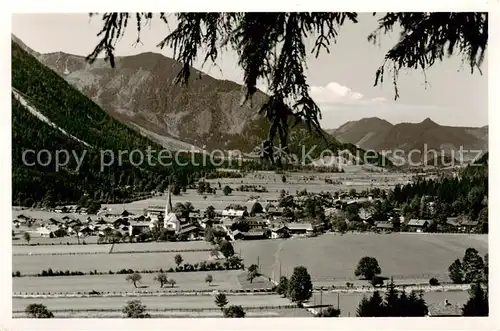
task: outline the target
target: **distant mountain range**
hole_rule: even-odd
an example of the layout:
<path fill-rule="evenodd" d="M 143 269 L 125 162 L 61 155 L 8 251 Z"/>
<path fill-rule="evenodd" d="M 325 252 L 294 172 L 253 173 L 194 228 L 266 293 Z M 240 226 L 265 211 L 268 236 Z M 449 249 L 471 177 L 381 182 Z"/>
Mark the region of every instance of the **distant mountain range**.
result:
<path fill-rule="evenodd" d="M 456 127 L 440 125 L 428 118 L 419 123 L 400 123 L 394 125 L 387 121 L 376 117 L 362 119 L 358 121 L 351 121 L 344 124 L 337 129 L 325 130 L 341 142 L 351 143 L 365 150 L 374 150 L 379 152 L 386 151 L 393 151 L 398 149 L 407 153 L 413 150 L 419 150 L 423 152 L 427 144 L 427 150 L 434 149 L 438 151 L 442 151 L 444 155 L 451 155 L 451 151 L 458 152 L 461 146 L 465 150 L 481 150 L 486 152 L 488 149 L 488 126 L 481 127 L 477 128 L 473 127 Z M 473 153 L 467 153 L 464 158 L 472 158 L 477 154 Z M 414 154 L 413 159 L 421 157 L 417 154 Z"/>
<path fill-rule="evenodd" d="M 102 108 L 111 116 L 152 140 L 170 149 L 186 149 L 191 148 L 209 150 L 220 149 L 225 151 L 234 150 L 250 153 L 267 138 L 270 126 L 268 120 L 257 111 L 269 96 L 258 90 L 250 101 L 242 104 L 242 86 L 232 81 L 216 79 L 193 68 L 189 82 L 186 87 L 173 83 L 181 67 L 180 63 L 163 55 L 149 52 L 131 56 L 117 57 L 115 69 L 102 59 L 97 59 L 93 64 L 89 64 L 84 57 L 61 52 L 41 54 L 29 48 L 13 35 L 13 41 L 59 75 Z M 312 156 L 327 148 L 334 151 L 341 149 L 358 150 L 354 145 L 347 143 L 340 143 L 326 132 L 310 132 L 302 122 L 290 129 L 289 138 L 289 148 L 292 153 L 301 154 L 303 144 L 307 149 L 312 146 L 318 146 Z"/>

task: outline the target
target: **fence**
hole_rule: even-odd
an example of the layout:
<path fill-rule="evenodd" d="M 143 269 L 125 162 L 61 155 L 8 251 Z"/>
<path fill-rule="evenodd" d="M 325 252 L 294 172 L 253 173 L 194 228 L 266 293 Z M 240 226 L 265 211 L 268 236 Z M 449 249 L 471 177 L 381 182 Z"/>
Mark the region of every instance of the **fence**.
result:
<path fill-rule="evenodd" d="M 125 297 L 148 296 L 180 296 L 178 295 L 186 296 L 213 295 L 214 290 L 210 289 L 190 290 L 167 290 L 163 291 L 158 290 L 156 291 L 139 291 L 129 292 L 125 291 L 113 292 L 101 292 L 97 293 L 85 292 L 27 292 L 21 292 L 13 293 L 12 298 L 38 298 L 42 297 L 49 298 L 47 297 L 59 298 L 64 297 L 73 298 L 96 297 Z M 227 295 L 261 295 L 276 294 L 272 288 L 262 288 L 260 289 L 234 289 L 217 291 L 220 293 L 224 293 Z"/>
<path fill-rule="evenodd" d="M 83 255 L 104 254 L 129 254 L 152 253 L 176 253 L 199 252 L 208 252 L 212 250 L 208 248 L 192 249 L 165 250 L 148 250 L 136 251 L 132 250 L 128 251 L 112 251 L 113 248 L 108 251 L 82 252 L 53 252 L 39 253 L 35 252 L 31 253 L 13 253 L 12 256 L 26 256 L 30 255 L 34 256 L 45 255 Z"/>

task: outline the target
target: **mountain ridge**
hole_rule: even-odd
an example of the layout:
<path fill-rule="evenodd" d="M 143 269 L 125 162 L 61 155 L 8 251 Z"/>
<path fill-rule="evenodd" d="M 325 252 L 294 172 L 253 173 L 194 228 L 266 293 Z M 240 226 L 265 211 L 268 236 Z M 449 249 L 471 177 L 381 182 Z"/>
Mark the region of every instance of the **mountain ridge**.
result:
<path fill-rule="evenodd" d="M 268 138 L 270 123 L 259 110 L 269 97 L 259 89 L 251 99 L 242 104 L 243 86 L 228 80 L 219 80 L 193 68 L 187 85 L 175 84 L 175 79 L 181 68 L 180 63 L 159 53 L 147 52 L 134 55 L 117 57 L 113 68 L 101 58 L 90 64 L 82 56 L 56 52 L 42 54 L 33 52 L 41 63 L 51 69 L 107 112 L 113 118 L 155 141 L 175 141 L 179 147 L 188 145 L 201 150 L 220 150 L 224 151 L 238 150 L 244 153 L 252 153 Z M 353 151 L 358 150 L 354 145 L 341 143 L 324 131 L 309 131 L 302 121 L 295 126 L 291 126 L 289 134 L 289 151 L 301 151 L 304 144 L 306 149 L 314 146 L 321 147 L 311 155 L 318 156 L 321 148 L 333 150 L 346 149 Z"/>
<path fill-rule="evenodd" d="M 481 127 L 462 127 L 441 125 L 429 118 L 417 123 L 405 122 L 394 124 L 376 117 L 371 117 L 355 121 L 350 121 L 333 130 L 328 130 L 337 140 L 347 143 L 351 143 L 365 150 L 374 150 L 380 152 L 386 151 L 403 150 L 406 154 L 412 150 L 418 150 L 422 151 L 434 149 L 445 154 L 451 153 L 451 151 L 458 152 L 461 147 L 465 150 L 477 150 L 488 151 L 488 125 Z"/>

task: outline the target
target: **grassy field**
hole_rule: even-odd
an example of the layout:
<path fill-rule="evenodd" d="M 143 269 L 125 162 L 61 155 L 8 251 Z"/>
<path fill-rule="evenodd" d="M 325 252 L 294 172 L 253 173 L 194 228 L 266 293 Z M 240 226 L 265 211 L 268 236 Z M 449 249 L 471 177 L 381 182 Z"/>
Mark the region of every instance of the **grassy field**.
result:
<path fill-rule="evenodd" d="M 133 284 L 126 281 L 126 275 L 99 275 L 44 277 L 13 277 L 13 293 L 35 293 L 39 292 L 50 293 L 61 293 L 88 292 L 94 290 L 101 292 L 130 292 L 143 290 L 152 291 L 191 290 L 205 290 L 209 289 L 218 290 L 225 290 L 247 288 L 265 288 L 272 287 L 272 283 L 263 279 L 255 279 L 252 284 L 247 284 L 246 277 L 246 272 L 239 270 L 232 270 L 228 271 L 186 272 L 167 273 L 168 277 L 176 280 L 176 285 L 172 288 L 166 284 L 162 290 L 158 283 L 154 281 L 155 274 L 141 274 L 142 278 L 137 284 L 139 288 L 134 288 Z M 205 277 L 210 274 L 214 277 L 211 285 L 205 282 Z M 244 273 L 243 277 L 239 276 Z"/>
<path fill-rule="evenodd" d="M 74 244 L 78 244 L 78 238 L 74 237 L 68 237 L 54 238 L 42 237 L 35 235 L 37 234 L 32 234 L 31 237 L 30 244 L 51 245 L 67 245 L 67 243 Z M 17 237 L 12 241 L 12 246 L 24 246 L 28 243 L 22 238 L 22 234 L 25 230 L 32 231 L 36 229 L 28 229 L 27 227 L 23 227 L 18 229 L 14 229 Z M 98 236 L 87 236 L 89 237 L 80 238 L 80 245 L 84 242 L 87 244 L 97 244 Z M 32 213 L 28 213 L 31 215 Z"/>
<path fill-rule="evenodd" d="M 341 316 L 345 317 L 349 316 L 353 317 L 356 316 L 356 310 L 364 294 L 360 293 L 340 293 L 337 299 L 337 293 L 330 293 L 324 292 L 322 295 L 322 300 L 320 293 L 313 293 L 313 296 L 308 303 L 320 305 L 321 301 L 323 305 L 334 305 L 336 308 L 339 301 L 341 312 Z M 427 304 L 426 305 L 444 302 L 446 298 L 450 303 L 462 305 L 466 302 L 469 296 L 467 291 L 450 291 L 448 292 L 424 292 L 424 298 Z M 382 297 L 385 294 L 381 293 Z M 371 296 L 371 293 L 367 295 Z"/>
<path fill-rule="evenodd" d="M 313 315 L 306 310 L 298 308 L 290 309 L 276 309 L 263 310 L 246 310 L 246 318 L 260 318 L 293 317 L 310 317 Z M 150 313 L 151 318 L 222 318 L 223 316 L 222 311 L 206 310 L 199 312 L 169 311 L 158 312 L 156 311 Z M 117 311 L 105 312 L 68 311 L 66 312 L 58 312 L 54 314 L 56 318 L 123 318 L 123 313 Z M 13 312 L 13 318 L 26 318 L 26 314 L 23 312 Z"/>
<path fill-rule="evenodd" d="M 90 244 L 86 245 L 51 245 L 29 246 L 24 246 L 14 245 L 12 248 L 12 254 L 15 255 L 43 254 L 65 254 L 88 253 L 108 253 L 112 245 L 110 244 Z"/>
<path fill-rule="evenodd" d="M 208 180 L 212 187 L 217 188 L 217 194 L 200 195 L 194 190 L 190 190 L 178 196 L 173 196 L 173 204 L 179 202 L 183 203 L 188 201 L 192 203 L 196 209 L 204 210 L 211 205 L 218 210 L 224 209 L 230 204 L 235 203 L 246 206 L 250 209 L 254 202 L 250 196 L 260 196 L 259 201 L 273 200 L 277 199 L 282 188 L 292 194 L 299 190 L 305 189 L 309 192 L 333 191 L 345 191 L 353 188 L 359 191 L 375 187 L 382 189 L 394 187 L 397 183 L 407 183 L 411 176 L 402 174 L 388 173 L 369 173 L 365 172 L 351 173 L 286 173 L 287 181 L 283 183 L 280 175 L 273 172 L 258 172 L 248 175 L 244 178 L 227 178 Z M 165 197 L 162 196 L 125 204 L 111 204 L 105 205 L 114 212 L 121 212 L 125 209 L 130 212 L 141 213 L 150 205 L 165 205 Z M 242 185 L 262 185 L 269 191 L 264 193 L 234 191 L 231 195 L 225 196 L 218 186 L 219 181 L 222 186 L 228 185 L 234 189 Z M 325 184 L 325 178 L 339 181 L 339 184 Z"/>
<path fill-rule="evenodd" d="M 113 253 L 126 252 L 134 252 L 157 251 L 166 251 L 187 250 L 208 249 L 213 248 L 211 244 L 205 241 L 189 241 L 185 242 L 162 242 L 140 243 L 125 243 L 115 244 L 113 249 Z"/>
<path fill-rule="evenodd" d="M 211 309 L 216 308 L 214 301 L 214 296 L 187 296 L 141 297 L 117 297 L 73 298 L 61 298 L 13 299 L 13 311 L 23 311 L 28 304 L 35 302 L 46 305 L 49 310 L 74 309 L 121 309 L 129 300 L 141 300 L 148 308 L 155 309 Z M 244 296 L 232 295 L 227 297 L 230 305 L 241 305 L 245 307 L 272 306 L 283 306 L 292 304 L 288 299 L 282 298 L 278 295 L 262 295 Z"/>
<path fill-rule="evenodd" d="M 483 256 L 488 250 L 488 235 L 421 234 L 411 233 L 377 234 L 370 233 L 362 234 L 337 234 L 329 233 L 315 238 L 256 241 L 237 241 L 235 245 L 235 251 L 241 253 L 246 265 L 259 262 L 262 273 L 274 279 L 279 279 L 281 264 L 281 274 L 291 276 L 294 266 L 301 265 L 306 267 L 316 285 L 337 283 L 341 281 L 354 280 L 354 271 L 359 260 L 364 256 L 371 256 L 377 259 L 382 270 L 382 275 L 399 279 L 422 279 L 427 282 L 430 277 L 436 277 L 441 281 L 448 281 L 448 266 L 457 258 L 462 258 L 467 247 L 475 247 Z"/>
<path fill-rule="evenodd" d="M 235 252 L 241 252 L 245 265 L 258 263 L 265 276 L 279 279 L 281 263 L 281 275 L 291 275 L 295 266 L 300 265 L 306 266 L 316 285 L 342 284 L 349 280 L 355 280 L 354 270 L 359 259 L 364 256 L 376 257 L 382 269 L 382 275 L 399 279 L 428 281 L 429 277 L 435 277 L 443 282 L 448 280 L 447 267 L 457 258 L 461 258 L 468 247 L 475 247 L 482 255 L 488 251 L 487 235 L 434 234 L 414 234 L 410 233 L 390 234 L 348 234 L 342 235 L 329 233 L 315 238 L 278 240 L 240 241 L 235 242 Z M 50 267 L 54 270 L 79 270 L 85 272 L 95 269 L 99 271 L 116 271 L 124 268 L 137 270 L 175 267 L 174 259 L 175 253 L 138 253 L 130 254 L 69 255 L 43 255 L 39 256 L 19 255 L 13 256 L 13 272 L 18 270 L 23 274 L 38 273 Z M 115 245 L 114 251 L 125 250 L 166 249 L 186 249 L 194 247 L 210 247 L 204 242 L 182 243 L 126 244 Z M 193 263 L 211 259 L 208 251 L 180 253 L 186 262 Z M 39 250 L 57 250 L 90 249 L 91 245 L 79 246 L 61 246 L 33 247 Z M 19 251 L 29 252 L 30 247 L 20 246 L 15 248 L 14 252 Z M 102 248 L 96 245 L 96 249 Z"/>
<path fill-rule="evenodd" d="M 202 241 L 189 241 L 187 242 L 162 242 L 140 243 L 119 243 L 114 245 L 112 253 L 141 252 L 174 251 L 197 250 L 209 250 L 212 246 L 208 242 Z M 51 245 L 27 246 L 13 245 L 12 249 L 13 255 L 46 254 L 64 254 L 87 253 L 109 253 L 112 246 L 111 244 L 89 244 L 85 245 Z"/>
<path fill-rule="evenodd" d="M 178 253 L 133 253 L 131 254 L 111 254 L 69 255 L 41 255 L 37 256 L 21 255 L 14 255 L 12 258 L 12 271 L 19 271 L 23 274 L 36 274 L 45 269 L 51 268 L 54 270 L 76 270 L 86 272 L 95 270 L 105 272 L 111 271 L 115 272 L 121 269 L 146 270 L 151 270 L 175 268 L 174 256 Z M 195 263 L 211 259 L 208 251 L 203 251 L 199 252 L 186 252 L 180 253 L 184 260 L 184 263 Z"/>

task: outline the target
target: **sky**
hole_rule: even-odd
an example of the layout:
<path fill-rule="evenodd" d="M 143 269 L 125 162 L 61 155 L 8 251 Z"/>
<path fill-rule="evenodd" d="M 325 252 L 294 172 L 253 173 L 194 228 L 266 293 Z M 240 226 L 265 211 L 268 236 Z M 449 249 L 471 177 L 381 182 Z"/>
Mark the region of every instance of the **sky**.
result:
<path fill-rule="evenodd" d="M 308 58 L 307 81 L 311 88 L 311 95 L 321 109 L 322 117 L 321 124 L 323 128 L 336 128 L 348 121 L 358 120 L 367 117 L 379 117 L 392 123 L 407 122 L 420 122 L 429 117 L 439 124 L 457 126 L 482 126 L 488 124 L 488 66 L 487 55 L 482 67 L 482 75 L 477 72 L 471 75 L 469 66 L 462 64 L 460 57 L 454 56 L 436 64 L 426 72 L 428 85 L 424 85 L 424 77 L 422 72 L 410 70 L 399 75 L 399 99 L 394 102 L 394 91 L 390 77 L 386 76 L 386 82 L 381 86 L 373 87 L 376 70 L 381 63 L 387 50 L 396 43 L 399 37 L 397 32 L 384 36 L 381 45 L 373 45 L 367 41 L 367 37 L 377 26 L 376 18 L 370 14 L 364 13 L 359 15 L 357 24 L 347 23 L 340 28 L 336 43 L 330 46 L 330 53 L 323 52 L 317 59 L 312 55 Z M 38 52 L 43 53 L 60 51 L 73 54 L 86 56 L 91 52 L 99 40 L 96 35 L 102 26 L 101 17 L 89 18 L 88 13 L 75 13 L 59 14 L 12 14 L 12 32 L 28 46 Z M 156 46 L 175 26 L 175 20 L 171 18 L 168 26 L 159 19 L 152 21 L 141 33 L 142 44 L 134 45 L 137 35 L 135 23 L 129 23 L 128 31 L 116 47 L 115 55 L 122 56 L 151 51 L 172 57 L 173 53 L 172 49 L 161 49 Z M 194 66 L 215 78 L 231 80 L 242 84 L 243 73 L 237 64 L 236 52 L 230 50 L 221 54 L 216 66 L 207 64 L 201 68 L 201 59 Z M 315 40 L 311 37 L 307 41 L 310 51 Z"/>

